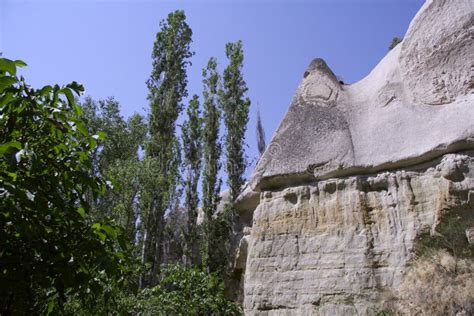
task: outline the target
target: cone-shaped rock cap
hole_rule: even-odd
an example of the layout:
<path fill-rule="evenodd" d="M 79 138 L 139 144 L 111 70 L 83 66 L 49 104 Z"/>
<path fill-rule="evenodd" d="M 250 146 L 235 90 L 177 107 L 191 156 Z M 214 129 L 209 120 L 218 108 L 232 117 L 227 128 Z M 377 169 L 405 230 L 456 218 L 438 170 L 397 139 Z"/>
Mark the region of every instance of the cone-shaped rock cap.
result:
<path fill-rule="evenodd" d="M 449 152 L 474 149 L 474 63 L 474 43 L 473 39 L 474 2 L 470 0 L 427 0 L 411 24 L 403 41 L 388 53 L 367 77 L 352 85 L 341 85 L 325 62 L 319 58 L 313 60 L 306 71 L 289 108 L 266 151 L 260 159 L 250 182 L 253 189 L 268 189 L 322 179 L 368 173 L 415 165 Z"/>
<path fill-rule="evenodd" d="M 265 186 L 271 186 L 274 180 L 280 185 L 288 176 L 294 181 L 306 181 L 312 179 L 314 168 L 328 164 L 332 165 L 346 165 L 352 163 L 353 159 L 348 125 L 342 113 L 336 106 L 342 88 L 335 76 L 323 59 L 316 58 L 310 64 L 298 89 L 290 107 L 266 151 L 258 163 L 253 179 L 253 185 L 264 179 Z M 332 145 L 338 143 L 338 148 Z"/>
<path fill-rule="evenodd" d="M 316 58 L 311 61 L 304 75 L 304 77 L 306 77 L 311 73 L 317 72 L 319 76 L 327 76 L 331 79 L 337 82 L 336 76 L 334 74 L 325 61 L 321 58 Z"/>

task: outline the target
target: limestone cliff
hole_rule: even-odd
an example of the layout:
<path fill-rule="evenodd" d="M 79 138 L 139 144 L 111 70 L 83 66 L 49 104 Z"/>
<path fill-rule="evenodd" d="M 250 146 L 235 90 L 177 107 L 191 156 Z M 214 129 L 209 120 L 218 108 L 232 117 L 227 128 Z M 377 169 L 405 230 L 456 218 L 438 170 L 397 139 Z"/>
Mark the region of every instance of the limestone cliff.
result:
<path fill-rule="evenodd" d="M 425 231 L 433 232 L 445 214 L 455 214 L 467 218 L 474 218 L 474 112 L 474 2 L 470 0 L 428 0 L 411 23 L 404 40 L 385 57 L 365 79 L 351 85 L 340 84 L 324 61 L 318 58 L 310 64 L 285 117 L 257 166 L 250 183 L 240 198 L 241 222 L 240 244 L 234 264 L 236 279 L 241 281 L 242 297 L 246 314 L 297 315 L 321 315 L 374 314 L 380 306 L 383 291 L 396 290 L 402 281 L 417 237 Z"/>
<path fill-rule="evenodd" d="M 356 176 L 322 181 L 315 183 L 262 192 L 261 200 L 254 213 L 253 224 L 248 240 L 248 254 L 245 273 L 244 306 L 247 313 L 296 314 L 344 315 L 351 314 L 373 314 L 377 309 L 383 292 L 400 284 L 417 234 L 434 229 L 440 218 L 447 212 L 471 216 L 474 205 L 474 160 L 472 153 L 450 154 L 428 164 L 365 176 Z"/>

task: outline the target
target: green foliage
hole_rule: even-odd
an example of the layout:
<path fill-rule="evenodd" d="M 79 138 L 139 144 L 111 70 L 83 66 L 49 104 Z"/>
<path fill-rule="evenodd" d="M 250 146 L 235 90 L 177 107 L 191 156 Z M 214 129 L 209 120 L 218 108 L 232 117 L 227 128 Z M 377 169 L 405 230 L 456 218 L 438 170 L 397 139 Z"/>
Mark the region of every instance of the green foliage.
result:
<path fill-rule="evenodd" d="M 223 278 L 226 274 L 229 260 L 230 242 L 230 236 L 232 232 L 232 219 L 231 215 L 232 209 L 230 204 L 226 204 L 222 212 L 213 217 L 208 228 L 209 240 L 209 255 L 207 267 L 209 271 L 218 273 Z"/>
<path fill-rule="evenodd" d="M 185 176 L 186 178 L 184 183 L 185 189 L 185 207 L 187 211 L 187 225 L 184 231 L 185 239 L 185 251 L 186 259 L 190 259 L 186 263 L 196 264 L 197 246 L 198 237 L 197 232 L 196 225 L 199 200 L 198 186 L 201 170 L 202 148 L 202 119 L 200 115 L 198 95 L 194 95 L 189 104 L 187 111 L 187 119 L 182 126 L 182 137 L 184 157 Z"/>
<path fill-rule="evenodd" d="M 107 170 L 109 164 L 113 164 L 118 160 L 138 159 L 138 151 L 144 142 L 147 130 L 146 125 L 142 116 L 138 114 L 134 114 L 127 121 L 120 113 L 120 103 L 111 97 L 104 100 L 94 101 L 88 96 L 81 105 L 83 116 L 87 123 L 87 127 L 90 133 L 98 134 L 102 133 L 104 137 L 98 141 L 98 145 L 96 149 L 96 162 L 97 168 L 103 171 Z"/>
<path fill-rule="evenodd" d="M 163 267 L 159 285 L 152 288 L 143 290 L 137 295 L 133 312 L 139 315 L 241 315 L 243 314 L 239 306 L 225 299 L 223 281 L 214 274 L 208 274 L 196 268 L 188 268 L 178 265 L 172 265 Z"/>
<path fill-rule="evenodd" d="M 105 215 L 114 218 L 117 223 L 124 229 L 130 241 L 135 241 L 138 233 L 135 226 L 139 214 L 140 206 L 139 194 L 142 186 L 141 181 L 142 177 L 151 176 L 148 174 L 144 174 L 143 162 L 133 158 L 123 160 L 117 160 L 110 164 L 107 169 L 103 173 L 112 183 L 107 189 L 103 197 L 97 200 L 95 212 L 97 217 L 101 217 Z"/>
<path fill-rule="evenodd" d="M 399 37 L 394 37 L 392 40 L 391 44 L 389 46 L 389 50 L 391 50 L 397 46 L 403 39 Z"/>
<path fill-rule="evenodd" d="M 225 274 L 233 219 L 232 203 L 221 214 L 216 214 L 221 185 L 218 175 L 222 150 L 219 138 L 221 111 L 227 128 L 226 143 L 228 181 L 233 202 L 240 192 L 246 165 L 244 137 L 248 120 L 250 101 L 245 95 L 247 88 L 242 76 L 243 53 L 241 42 L 227 44 L 226 53 L 230 62 L 224 73 L 222 90 L 215 58 L 211 58 L 203 73 L 204 93 L 204 109 L 202 118 L 197 95 L 191 99 L 187 111 L 187 118 L 182 127 L 182 147 L 176 133 L 177 120 L 184 108 L 182 101 L 188 95 L 186 69 L 190 65 L 192 34 L 183 11 L 174 11 L 162 22 L 153 47 L 153 68 L 147 84 L 150 109 L 147 120 L 136 114 L 126 120 L 120 113 L 119 103 L 112 98 L 97 101 L 87 98 L 78 106 L 77 98 L 84 88 L 75 82 L 63 87 L 56 85 L 34 90 L 16 75 L 17 68 L 25 66 L 25 62 L 0 59 L 0 314 L 122 315 L 241 315 L 240 307 L 224 299 L 223 281 L 217 276 Z M 184 253 L 190 260 L 184 263 L 196 265 L 201 231 L 203 235 L 201 249 L 204 270 L 218 273 L 209 274 L 195 268 L 161 265 L 181 259 Z M 202 181 L 204 221 L 201 229 L 196 223 L 199 200 L 198 185 L 202 166 L 204 171 Z M 182 192 L 182 153 L 185 169 L 185 209 L 180 205 Z M 185 234 L 179 229 L 185 225 Z"/>
<path fill-rule="evenodd" d="M 182 207 L 176 207 L 166 214 L 165 219 L 165 224 L 163 234 L 163 257 L 161 261 L 162 264 L 166 264 L 182 262 L 188 266 L 193 263 L 189 260 L 185 260 L 185 251 L 187 256 L 190 256 L 186 248 L 188 240 L 185 240 L 186 236 L 183 232 L 187 224 L 187 217 L 186 210 Z M 196 227 L 196 233 L 198 236 L 195 237 L 199 238 L 199 227 Z M 197 243 L 200 240 L 196 240 Z"/>
<path fill-rule="evenodd" d="M 220 198 L 221 180 L 217 177 L 221 166 L 220 160 L 222 149 L 219 141 L 220 111 L 218 101 L 218 95 L 219 75 L 216 69 L 217 63 L 216 58 L 210 58 L 206 68 L 202 70 L 204 90 L 203 92 L 204 100 L 203 125 L 203 165 L 202 198 L 202 207 L 204 215 L 203 228 L 203 237 L 201 247 L 202 266 L 212 272 L 210 259 L 212 250 L 211 241 L 215 240 L 211 230 L 214 215 L 216 211 Z"/>
<path fill-rule="evenodd" d="M 244 97 L 248 89 L 243 78 L 242 70 L 244 55 L 241 41 L 226 44 L 226 55 L 229 60 L 229 64 L 224 71 L 223 78 L 223 86 L 220 92 L 220 102 L 223 113 L 224 122 L 227 132 L 225 138 L 227 182 L 229 189 L 229 196 L 230 204 L 226 205 L 225 212 L 221 215 L 223 223 L 236 223 L 235 216 L 234 203 L 240 193 L 245 181 L 244 175 L 247 164 L 247 160 L 245 154 L 245 134 L 249 117 L 249 108 L 251 103 L 249 98 Z M 229 225 L 222 225 L 223 230 L 219 236 L 219 240 L 225 241 L 224 253 L 220 253 L 221 256 L 229 260 L 228 245 L 233 226 Z M 218 270 L 225 271 L 225 265 Z"/>
<path fill-rule="evenodd" d="M 165 154 L 169 148 L 163 148 L 162 145 L 171 146 L 175 135 L 175 129 L 176 121 L 183 108 L 181 102 L 183 97 L 187 97 L 187 76 L 186 69 L 190 62 L 188 59 L 194 54 L 190 49 L 190 45 L 192 41 L 192 31 L 185 21 L 186 17 L 183 11 L 176 11 L 169 14 L 166 21 L 161 21 L 160 26 L 161 30 L 157 33 L 152 53 L 153 63 L 153 67 L 150 79 L 146 82 L 149 90 L 148 98 L 151 108 L 149 120 L 151 140 L 147 148 L 148 155 L 155 157 L 159 157 Z"/>
<path fill-rule="evenodd" d="M 431 235 L 430 232 L 425 232 L 418 237 L 415 244 L 415 252 L 421 257 L 430 257 L 435 250 L 445 249 L 452 255 L 457 258 L 474 258 L 474 247 L 469 245 L 465 232 L 467 228 L 474 226 L 474 218 L 465 218 L 455 215 L 446 215 L 437 226 L 435 234 Z"/>
<path fill-rule="evenodd" d="M 150 78 L 147 82 L 149 92 L 148 99 L 150 103 L 149 126 L 150 139 L 146 147 L 146 153 L 150 163 L 154 165 L 153 175 L 142 194 L 146 202 L 143 206 L 142 216 L 145 228 L 143 244 L 143 263 L 151 266 L 149 273 L 143 277 L 142 287 L 146 284 L 155 285 L 160 262 L 164 216 L 168 210 L 173 209 L 173 205 L 179 200 L 177 188 L 179 181 L 179 167 L 181 163 L 181 150 L 176 134 L 176 121 L 183 108 L 182 99 L 187 96 L 187 79 L 186 68 L 190 63 L 189 59 L 193 54 L 189 48 L 192 41 L 192 32 L 186 21 L 184 11 L 176 11 L 169 14 L 166 20 L 160 23 L 161 30 L 157 34 L 152 53 L 153 67 Z"/>
<path fill-rule="evenodd" d="M 75 102 L 73 93 L 80 94 L 83 90 L 82 86 L 74 82 L 64 87 L 46 86 L 40 89 L 32 89 L 23 79 L 16 76 L 16 68 L 26 63 L 0 58 L 0 220 L 0 314 L 28 314 L 40 311 L 47 314 L 62 311 L 67 295 L 79 295 L 85 304 L 105 295 L 103 279 L 120 283 L 126 258 L 126 241 L 122 232 L 113 221 L 105 219 L 101 222 L 94 221 L 90 214 L 90 207 L 86 200 L 88 193 L 97 198 L 105 189 L 104 181 L 93 174 L 91 156 L 101 135 L 91 137 L 81 116 L 81 109 Z"/>
<path fill-rule="evenodd" d="M 227 158 L 226 165 L 226 169 L 228 176 L 228 183 L 230 194 L 230 201 L 234 202 L 238 196 L 244 183 L 243 176 L 246 168 L 245 145 L 245 134 L 249 117 L 250 98 L 243 98 L 248 89 L 242 75 L 242 71 L 244 55 L 241 41 L 226 44 L 226 55 L 229 60 L 229 64 L 224 71 L 223 78 L 223 88 L 220 94 L 220 100 L 224 116 L 224 121 L 227 131 L 225 142 L 226 154 Z"/>
<path fill-rule="evenodd" d="M 103 277 L 97 276 L 98 280 L 102 284 L 104 295 L 96 297 L 92 295 L 85 299 L 78 293 L 72 293 L 67 296 L 67 301 L 64 307 L 64 315 L 78 316 L 103 315 L 130 315 L 134 307 L 137 300 L 136 295 L 138 291 L 137 276 L 141 274 L 143 269 L 138 258 L 132 257 L 127 262 L 123 270 L 122 279 L 118 281 L 112 278 Z"/>
<path fill-rule="evenodd" d="M 104 194 L 98 198 L 90 201 L 93 207 L 94 215 L 99 218 L 106 216 L 113 217 L 125 230 L 130 240 L 136 240 L 135 224 L 139 210 L 138 196 L 141 186 L 140 180 L 142 175 L 143 165 L 138 156 L 138 151 L 145 141 L 146 135 L 146 125 L 141 115 L 135 114 L 126 121 L 120 113 L 120 105 L 115 99 L 111 98 L 104 100 L 95 101 L 87 97 L 81 106 L 83 112 L 83 116 L 87 123 L 88 129 L 90 133 L 106 136 L 97 140 L 98 145 L 93 153 L 93 170 L 111 181 Z"/>

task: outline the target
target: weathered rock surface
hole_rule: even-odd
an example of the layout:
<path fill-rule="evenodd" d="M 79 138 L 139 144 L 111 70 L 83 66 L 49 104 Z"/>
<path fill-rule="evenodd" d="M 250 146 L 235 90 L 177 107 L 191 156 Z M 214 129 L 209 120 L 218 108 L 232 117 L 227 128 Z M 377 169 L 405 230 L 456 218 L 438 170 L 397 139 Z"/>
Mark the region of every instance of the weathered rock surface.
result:
<path fill-rule="evenodd" d="M 373 314 L 377 311 L 381 293 L 387 290 L 396 288 L 401 282 L 416 237 L 422 232 L 433 230 L 442 216 L 448 212 L 472 217 L 474 204 L 474 154 L 449 154 L 429 164 L 366 176 L 358 176 L 320 181 L 315 183 L 262 192 L 261 201 L 254 213 L 253 226 L 248 238 L 248 254 L 245 273 L 244 306 L 247 314 L 298 315 L 348 315 Z"/>
<path fill-rule="evenodd" d="M 322 59 L 315 59 L 308 68 L 285 117 L 255 170 L 251 184 L 256 190 L 288 184 L 368 172 L 375 172 L 423 162 L 446 153 L 474 148 L 474 30 L 474 0 L 428 0 L 411 23 L 403 42 L 390 51 L 387 55 L 366 78 L 352 85 L 341 85 Z"/>
<path fill-rule="evenodd" d="M 234 264 L 235 271 L 241 275 L 245 313 L 251 315 L 363 315 L 376 313 L 382 292 L 398 287 L 403 277 L 417 236 L 428 230 L 432 232 L 445 214 L 453 213 L 472 218 L 474 213 L 474 2 L 470 0 L 427 0 L 412 22 L 402 43 L 389 52 L 367 77 L 352 85 L 341 85 L 323 60 L 317 59 L 310 64 L 285 117 L 257 166 L 246 190 L 239 200 L 242 210 L 239 224 L 242 230 L 237 236 L 241 239 Z"/>
<path fill-rule="evenodd" d="M 466 237 L 468 240 L 469 244 L 474 245 L 474 227 L 467 229 L 466 232 Z"/>

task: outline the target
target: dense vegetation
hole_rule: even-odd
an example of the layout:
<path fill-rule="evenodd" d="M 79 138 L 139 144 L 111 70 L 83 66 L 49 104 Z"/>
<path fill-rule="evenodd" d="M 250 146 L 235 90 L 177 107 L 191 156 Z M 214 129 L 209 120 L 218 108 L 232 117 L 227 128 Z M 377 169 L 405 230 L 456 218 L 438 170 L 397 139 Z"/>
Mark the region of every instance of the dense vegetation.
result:
<path fill-rule="evenodd" d="M 193 54 L 191 50 L 192 34 L 183 11 L 175 11 L 160 26 L 152 51 L 153 64 L 150 78 L 147 82 L 150 111 L 147 118 L 137 114 L 125 119 L 120 113 L 120 104 L 113 98 L 98 101 L 88 98 L 78 101 L 84 88 L 75 82 L 62 87 L 56 85 L 33 89 L 17 73 L 17 68 L 27 65 L 23 62 L 0 58 L 0 293 L 0 315 L 27 314 L 137 314 L 141 315 L 168 314 L 196 315 L 211 314 L 241 314 L 240 307 L 224 298 L 223 279 L 227 272 L 233 203 L 240 192 L 247 163 L 244 137 L 248 120 L 250 101 L 245 95 L 247 88 L 242 75 L 243 51 L 241 41 L 227 44 L 226 51 L 229 63 L 222 76 L 218 73 L 216 60 L 212 58 L 203 70 L 203 105 L 201 109 L 198 95 L 193 95 L 186 107 L 184 102 L 187 97 L 187 67 Z M 231 195 L 230 205 L 221 213 L 217 212 L 222 181 L 219 175 L 223 159 L 225 153 L 225 163 Z M 184 112 L 187 116 L 178 135 L 177 120 Z M 198 225 L 198 213 L 202 205 L 203 223 Z M 221 137 L 225 137 L 225 151 L 221 143 Z M 222 117 L 225 130 L 220 131 Z M 201 182 L 202 198 L 198 189 Z"/>

